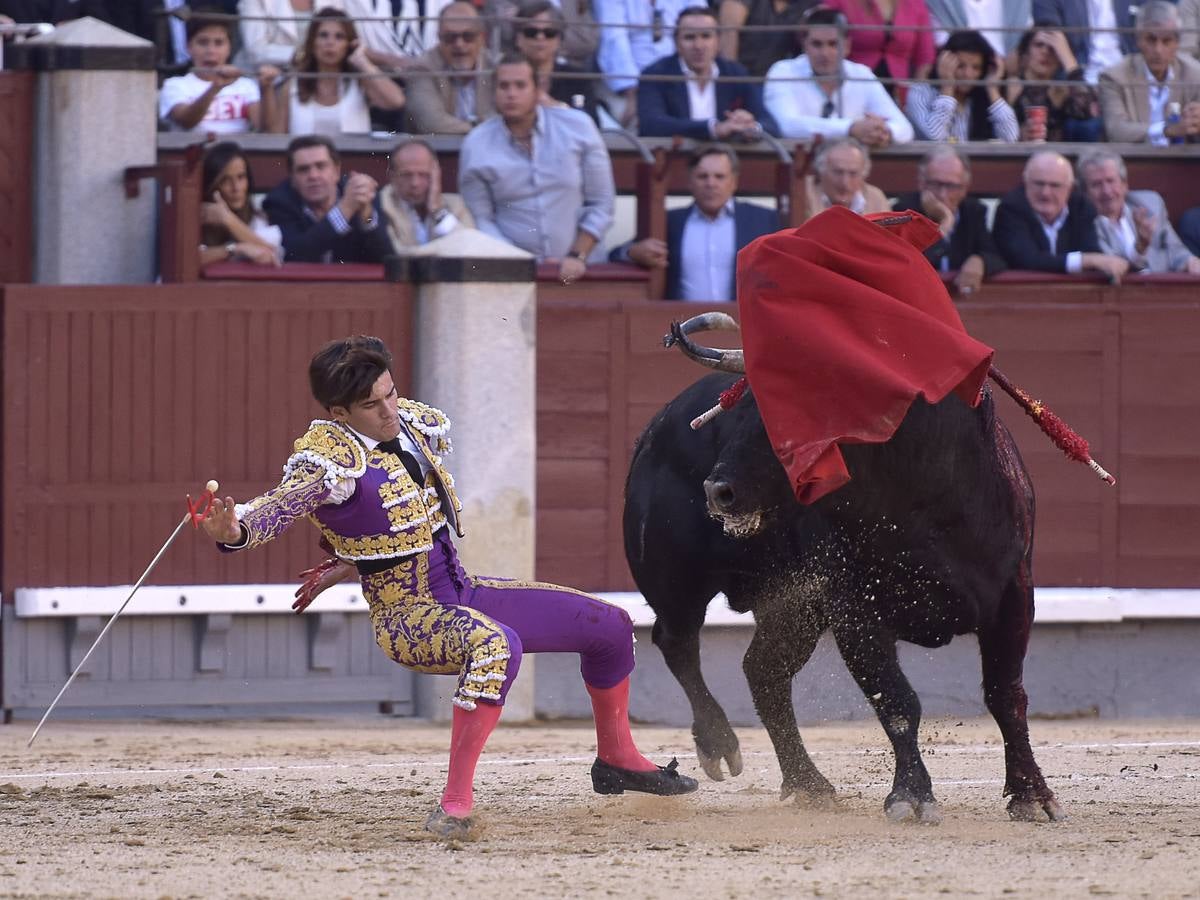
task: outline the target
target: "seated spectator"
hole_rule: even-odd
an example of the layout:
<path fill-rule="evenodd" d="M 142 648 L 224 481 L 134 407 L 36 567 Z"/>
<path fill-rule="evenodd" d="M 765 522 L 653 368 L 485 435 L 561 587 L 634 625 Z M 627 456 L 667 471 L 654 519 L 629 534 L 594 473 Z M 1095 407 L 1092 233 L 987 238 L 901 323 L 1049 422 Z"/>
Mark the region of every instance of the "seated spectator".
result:
<path fill-rule="evenodd" d="M 278 69 L 265 65 L 259 68 L 256 81 L 244 76 L 240 69 L 229 64 L 232 48 L 232 21 L 210 18 L 198 13 L 189 18 L 186 24 L 187 47 L 194 67 L 187 74 L 166 79 L 161 87 L 159 101 L 159 117 L 177 130 L 233 134 L 266 129 L 277 115 L 275 98 L 271 86 L 280 73 Z"/>
<path fill-rule="evenodd" d="M 459 189 L 480 230 L 513 244 L 544 260 L 560 260 L 559 275 L 564 284 L 573 282 L 584 274 L 588 260 L 612 224 L 615 192 L 611 163 L 604 143 L 594 123 L 578 110 L 542 106 L 530 61 L 516 54 L 504 57 L 496 68 L 495 105 L 499 113 L 470 132 L 462 141 L 459 162 Z"/>
<path fill-rule="evenodd" d="M 1171 142 L 1194 142 L 1200 140 L 1200 62 L 1178 54 L 1180 35 L 1179 17 L 1175 7 L 1164 0 L 1150 0 L 1138 9 L 1136 42 L 1139 51 L 1106 70 L 1100 75 L 1100 95 L 1105 127 L 1109 140 L 1119 142 L 1147 142 L 1157 145 L 1165 145 Z M 1167 122 L 1167 108 L 1172 103 L 1180 104 L 1182 115 L 1179 122 Z"/>
<path fill-rule="evenodd" d="M 629 128 L 636 116 L 638 74 L 655 61 L 674 52 L 672 31 L 682 10 L 692 5 L 691 0 L 593 0 L 593 13 L 601 27 L 597 58 L 598 67 L 606 76 L 606 86 L 621 102 L 616 113 L 621 124 Z"/>
<path fill-rule="evenodd" d="M 642 71 L 643 76 L 687 76 L 687 81 L 639 80 L 637 95 L 639 135 L 667 137 L 678 135 L 698 140 L 711 139 L 757 141 L 764 130 L 777 135 L 778 129 L 763 105 L 761 86 L 753 83 L 722 81 L 722 77 L 747 77 L 749 72 L 738 63 L 718 57 L 717 17 L 706 7 L 690 7 L 681 12 L 675 32 L 676 53 L 655 62 Z"/>
<path fill-rule="evenodd" d="M 805 12 L 819 4 L 819 0 L 721 0 L 718 7 L 719 22 L 721 29 L 719 48 L 721 57 L 739 62 L 755 76 L 764 77 L 772 65 L 780 60 L 793 58 L 800 50 L 796 40 Z M 771 31 L 741 30 L 745 26 L 750 29 L 771 28 Z"/>
<path fill-rule="evenodd" d="M 926 250 L 925 254 L 935 268 L 942 272 L 957 271 L 953 284 L 961 296 L 968 296 L 978 290 L 984 278 L 1003 271 L 1006 267 L 987 225 L 987 210 L 981 202 L 968 196 L 971 180 L 970 162 L 967 156 L 953 146 L 941 145 L 928 152 L 918 164 L 917 192 L 900 195 L 893 206 L 894 210 L 912 210 L 922 213 L 938 224 L 942 232 L 942 239 Z"/>
<path fill-rule="evenodd" d="M 851 136 L 867 147 L 883 147 L 893 143 L 908 143 L 913 137 L 912 126 L 880 83 L 866 66 L 846 60 L 845 20 L 841 13 L 816 6 L 806 17 L 802 56 L 774 63 L 768 72 L 764 90 L 765 107 L 775 120 L 783 137 L 807 140 L 818 134 L 828 137 Z"/>
<path fill-rule="evenodd" d="M 1095 89 L 1085 82 L 1083 69 L 1078 64 L 1063 33 L 1052 28 L 1026 31 L 1018 44 L 1016 76 L 1009 79 L 1006 89 L 1006 97 L 1016 114 L 1021 127 L 1021 139 L 1027 141 L 1094 141 L 1103 139 L 1103 124 L 1099 112 L 1099 100 Z M 1028 111 L 1032 106 L 1044 109 L 1045 122 L 1030 121 Z M 1055 85 L 1025 84 L 1025 80 L 1062 82 Z"/>
<path fill-rule="evenodd" d="M 404 91 L 367 58 L 365 47 L 359 43 L 354 23 L 338 10 L 326 7 L 315 13 L 307 31 L 295 78 L 280 88 L 287 96 L 287 102 L 278 104 L 280 118 L 276 130 L 287 133 L 338 135 L 343 134 L 365 134 L 371 130 L 370 106 L 385 110 L 403 109 L 405 101 Z"/>
<path fill-rule="evenodd" d="M 419 58 L 418 67 L 408 78 L 408 109 L 414 133 L 465 134 L 478 122 L 487 118 L 493 113 L 492 60 L 485 50 L 483 24 L 475 7 L 470 3 L 457 0 L 442 9 L 438 19 L 438 44 Z M 438 74 L 450 70 L 454 75 Z"/>
<path fill-rule="evenodd" d="M 600 30 L 592 14 L 591 0 L 550 0 L 561 15 L 565 24 L 560 43 L 560 53 L 567 64 L 583 71 L 592 72 L 596 71 L 596 57 L 600 36 Z M 518 8 L 522 3 L 517 0 L 484 0 L 484 15 L 491 23 L 506 53 L 517 48 L 515 43 L 516 29 L 521 23 Z"/>
<path fill-rule="evenodd" d="M 853 137 L 844 137 L 823 142 L 818 148 L 813 163 L 815 174 L 806 177 L 807 209 L 806 219 L 835 205 L 845 207 L 858 214 L 865 214 L 888 211 L 891 207 L 887 198 L 880 189 L 865 182 L 870 170 L 870 156 L 865 147 Z"/>
<path fill-rule="evenodd" d="M 281 69 L 288 68 L 301 50 L 308 19 L 313 15 L 315 0 L 239 0 L 237 10 L 240 20 L 242 47 L 239 58 L 247 65 L 254 66 L 268 64 Z M 342 4 L 337 0 L 326 0 L 320 5 L 340 8 Z"/>
<path fill-rule="evenodd" d="M 442 175 L 436 154 L 428 143 L 418 137 L 401 142 L 392 152 L 389 169 L 389 182 L 380 193 L 380 206 L 387 219 L 389 236 L 397 252 L 425 243 L 460 229 L 474 227 L 474 220 L 459 195 L 442 193 Z"/>
<path fill-rule="evenodd" d="M 1133 12 L 1138 7 L 1122 0 L 1033 0 L 1033 20 L 1040 26 L 1056 26 L 1065 28 L 1073 55 L 1085 69 L 1085 79 L 1094 85 L 1104 70 L 1120 62 L 1124 55 L 1132 54 L 1136 49 L 1132 32 L 1133 24 Z M 1117 29 L 1130 29 L 1122 33 Z"/>
<path fill-rule="evenodd" d="M 1155 273 L 1170 272 L 1200 273 L 1200 260 L 1184 244 L 1171 225 L 1164 200 L 1157 192 L 1146 190 L 1128 191 L 1126 164 L 1119 155 L 1106 149 L 1092 149 L 1083 154 L 1077 162 L 1078 177 L 1085 194 L 1097 210 L 1096 227 L 1099 243 L 1103 252 L 1126 259 L 1134 271 Z"/>
<path fill-rule="evenodd" d="M 669 210 L 667 217 L 667 240 L 648 238 L 626 244 L 613 250 L 609 260 L 616 262 L 632 262 L 649 269 L 667 268 L 665 299 L 708 302 L 735 300 L 736 254 L 757 237 L 779 230 L 777 212 L 754 204 L 735 200 L 740 162 L 732 147 L 724 144 L 709 144 L 696 147 L 689 160 L 689 189 L 694 201 L 690 207 Z"/>
<path fill-rule="evenodd" d="M 1021 31 L 1031 26 L 1034 20 L 1031 11 L 1031 0 L 1005 0 L 1001 3 L 976 0 L 925 0 L 932 24 L 936 29 L 933 36 L 935 44 L 943 44 L 954 31 L 973 30 L 980 32 L 999 57 L 1007 57 L 1015 48 Z"/>
<path fill-rule="evenodd" d="M 248 160 L 239 145 L 233 142 L 221 142 L 210 147 L 205 154 L 202 167 L 203 187 L 201 211 L 202 219 L 200 261 L 202 266 L 219 261 L 243 259 L 257 264 L 279 266 L 282 254 L 282 234 L 279 228 L 268 223 L 266 217 L 253 206 L 253 187 Z"/>
<path fill-rule="evenodd" d="M 549 0 L 525 0 L 516 9 L 515 45 L 517 51 L 529 59 L 537 75 L 541 101 L 548 105 L 563 105 L 586 112 L 595 122 L 599 121 L 593 80 L 589 77 L 576 78 L 555 76 L 568 75 L 584 75 L 584 70 L 570 64 L 560 57 L 565 23 L 561 10 Z"/>
<path fill-rule="evenodd" d="M 1096 210 L 1088 200 L 1073 189 L 1074 176 L 1070 165 L 1062 155 L 1051 151 L 1039 151 L 1032 155 L 1024 168 L 1023 185 L 1008 193 L 1001 201 L 994 220 L 993 233 L 996 243 L 1010 268 L 1060 273 L 1101 272 L 1115 282 L 1125 275 L 1130 265 L 1124 258 L 1101 252 L 1094 223 Z"/>
<path fill-rule="evenodd" d="M 1179 0 L 1177 8 L 1179 13 L 1181 28 L 1181 41 L 1180 48 L 1182 52 L 1200 60 L 1200 0 Z"/>
<path fill-rule="evenodd" d="M 1004 59 L 995 55 L 990 45 L 977 31 L 963 31 L 952 34 L 938 51 L 936 75 L 940 85 L 922 83 L 911 86 L 907 94 L 906 111 L 921 140 L 990 141 L 1016 142 L 1020 137 L 1016 114 L 1000 92 Z M 986 81 L 985 85 L 974 84 L 981 80 Z"/>
<path fill-rule="evenodd" d="M 281 228 L 286 262 L 378 263 L 392 253 L 392 247 L 376 201 L 377 183 L 369 176 L 358 172 L 342 178 L 339 154 L 331 140 L 323 134 L 295 137 L 287 147 L 289 179 L 268 193 L 263 205 L 271 223 Z"/>
<path fill-rule="evenodd" d="M 890 94 L 896 95 L 895 79 L 923 80 L 929 76 L 935 60 L 934 44 L 929 13 L 924 0 L 823 0 L 822 5 L 843 12 L 849 27 L 850 52 L 847 57 L 853 62 L 866 66 L 882 81 Z"/>

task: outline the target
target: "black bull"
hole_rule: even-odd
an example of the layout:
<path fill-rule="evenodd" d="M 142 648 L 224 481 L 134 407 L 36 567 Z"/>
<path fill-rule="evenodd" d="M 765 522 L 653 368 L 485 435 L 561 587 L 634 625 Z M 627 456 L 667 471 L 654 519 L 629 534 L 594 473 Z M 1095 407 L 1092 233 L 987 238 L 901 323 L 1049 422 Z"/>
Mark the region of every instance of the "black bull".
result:
<path fill-rule="evenodd" d="M 736 776 L 742 767 L 737 738 L 700 672 L 699 634 L 710 599 L 722 591 L 733 609 L 752 612 L 757 625 L 742 664 L 756 709 L 772 741 L 783 776 L 782 797 L 831 798 L 835 790 L 806 754 L 792 706 L 792 682 L 827 629 L 831 631 L 844 662 L 875 711 L 893 747 L 897 768 L 884 811 L 894 820 L 938 821 L 940 816 L 918 745 L 920 702 L 897 662 L 897 640 L 929 647 L 945 645 L 956 635 L 976 633 L 981 653 L 984 701 L 1003 734 L 1009 815 L 1016 819 L 1065 817 L 1036 762 L 1029 741 L 1022 671 L 1034 611 L 1031 567 L 1034 503 L 1031 481 L 1008 430 L 996 415 L 989 390 L 974 410 L 952 395 L 937 405 L 916 401 L 894 436 L 884 444 L 843 446 L 851 482 L 807 507 L 796 502 L 783 469 L 771 449 L 752 393 L 696 432 L 688 424 L 735 380 L 732 374 L 712 374 L 683 391 L 654 418 L 636 443 L 626 488 L 624 535 L 627 557 L 638 587 L 657 616 L 652 637 L 691 703 L 697 752 L 707 775 L 722 780 L 721 759 Z M 695 347 L 677 330 L 688 356 L 715 367 L 712 351 Z"/>

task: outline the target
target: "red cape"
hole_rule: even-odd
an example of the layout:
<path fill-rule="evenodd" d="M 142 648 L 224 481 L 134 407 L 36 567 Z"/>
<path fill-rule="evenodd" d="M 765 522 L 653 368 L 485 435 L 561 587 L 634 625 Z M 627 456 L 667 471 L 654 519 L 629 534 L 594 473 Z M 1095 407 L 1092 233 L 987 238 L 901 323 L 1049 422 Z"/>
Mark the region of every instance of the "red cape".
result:
<path fill-rule="evenodd" d="M 835 206 L 797 228 L 760 237 L 737 255 L 737 290 L 747 374 L 774 451 L 786 469 L 799 502 L 810 503 L 848 482 L 849 476 L 838 443 L 881 443 L 892 437 L 918 394 L 934 404 L 953 391 L 971 405 L 977 405 L 994 350 L 968 336 L 939 276 L 920 252 L 939 237 L 937 226 L 919 214 L 861 216 Z"/>

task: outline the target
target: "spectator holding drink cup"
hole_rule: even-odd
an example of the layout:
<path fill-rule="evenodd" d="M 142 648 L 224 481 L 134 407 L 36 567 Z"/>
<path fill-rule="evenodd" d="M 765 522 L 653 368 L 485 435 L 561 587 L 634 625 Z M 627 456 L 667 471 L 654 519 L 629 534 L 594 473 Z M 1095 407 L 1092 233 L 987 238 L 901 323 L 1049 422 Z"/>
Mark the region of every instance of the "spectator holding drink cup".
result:
<path fill-rule="evenodd" d="M 1103 131 L 1097 92 L 1084 80 L 1084 69 L 1079 65 L 1063 32 L 1055 29 L 1041 28 L 1025 32 L 1016 48 L 1017 62 L 1015 74 L 1007 83 L 1005 94 L 1021 125 L 1021 141 L 1094 141 L 1102 139 Z M 1040 109 L 1045 112 L 1034 114 L 1031 121 L 1030 110 Z"/>

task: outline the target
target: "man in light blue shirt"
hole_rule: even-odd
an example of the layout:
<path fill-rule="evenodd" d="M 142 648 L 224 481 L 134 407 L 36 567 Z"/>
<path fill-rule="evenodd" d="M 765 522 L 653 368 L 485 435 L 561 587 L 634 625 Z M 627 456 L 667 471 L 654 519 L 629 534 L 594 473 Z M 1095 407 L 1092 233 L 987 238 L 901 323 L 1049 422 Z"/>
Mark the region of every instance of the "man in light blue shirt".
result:
<path fill-rule="evenodd" d="M 499 113 L 476 127 L 463 140 L 460 151 L 459 190 L 479 229 L 528 251 L 541 260 L 560 260 L 560 279 L 567 284 L 585 274 L 587 261 L 612 224 L 615 192 L 610 156 L 594 123 L 584 112 L 539 104 L 539 91 L 531 63 L 523 56 L 512 54 L 501 60 L 495 71 L 495 104 Z"/>

